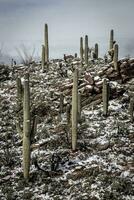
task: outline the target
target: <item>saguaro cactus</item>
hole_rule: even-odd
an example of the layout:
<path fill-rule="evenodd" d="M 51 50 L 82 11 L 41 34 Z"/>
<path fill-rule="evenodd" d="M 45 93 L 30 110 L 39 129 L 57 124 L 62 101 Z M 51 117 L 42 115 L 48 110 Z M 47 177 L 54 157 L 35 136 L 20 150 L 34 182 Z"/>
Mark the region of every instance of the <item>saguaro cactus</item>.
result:
<path fill-rule="evenodd" d="M 70 116 L 71 106 L 69 102 L 66 107 L 66 111 L 67 123 L 69 126 L 70 122 Z"/>
<path fill-rule="evenodd" d="M 76 150 L 77 142 L 77 132 L 78 116 L 78 69 L 75 69 L 73 77 L 73 82 L 72 97 L 72 150 Z"/>
<path fill-rule="evenodd" d="M 30 110 L 30 96 L 29 79 L 29 74 L 26 74 L 24 84 L 24 92 L 23 109 L 23 166 L 24 174 L 24 178 L 27 179 L 29 178 L 30 162 L 30 141 L 31 127 Z"/>
<path fill-rule="evenodd" d="M 134 98 L 133 95 L 130 99 L 129 111 L 130 113 L 130 121 L 133 122 L 133 118 L 134 106 Z"/>
<path fill-rule="evenodd" d="M 42 45 L 42 70 L 44 73 L 45 61 L 45 47 L 46 46 Z"/>
<path fill-rule="evenodd" d="M 113 28 L 110 32 L 110 37 L 109 46 L 109 50 L 110 52 L 112 48 L 113 50 L 114 37 L 114 32 Z"/>
<path fill-rule="evenodd" d="M 74 57 L 77 58 L 77 53 L 76 54 L 75 52 Z"/>
<path fill-rule="evenodd" d="M 19 77 L 17 77 L 17 99 L 23 100 L 22 99 L 22 95 L 23 97 L 22 92 L 22 87 L 21 78 Z"/>
<path fill-rule="evenodd" d="M 109 94 L 109 84 L 105 78 L 103 81 L 103 84 L 102 96 L 103 100 L 103 112 L 104 116 L 107 116 L 108 112 L 108 108 Z"/>
<path fill-rule="evenodd" d="M 118 70 L 118 51 L 119 47 L 118 49 L 118 44 L 115 44 L 114 47 L 114 55 L 113 59 L 114 63 L 114 68 L 117 72 Z"/>
<path fill-rule="evenodd" d="M 83 60 L 83 38 L 81 36 L 80 41 L 80 58 L 82 62 Z"/>
<path fill-rule="evenodd" d="M 18 111 L 16 115 L 16 116 L 18 120 L 16 120 L 16 125 L 17 131 L 19 134 L 22 139 L 23 134 L 22 127 L 21 129 L 20 122 L 19 122 L 22 118 L 22 112 L 21 111 L 23 107 L 23 87 L 21 82 L 21 78 L 19 77 L 17 77 L 17 82 L 16 80 L 17 88 L 17 111 Z"/>
<path fill-rule="evenodd" d="M 78 93 L 78 121 L 80 121 L 81 115 L 81 93 Z"/>
<path fill-rule="evenodd" d="M 96 42 L 95 47 L 95 58 L 98 59 L 98 44 Z"/>
<path fill-rule="evenodd" d="M 22 104 L 23 93 L 23 89 L 21 81 L 21 78 L 19 77 L 17 77 L 17 82 L 16 80 L 17 84 L 17 98 L 18 110 L 21 108 Z"/>
<path fill-rule="evenodd" d="M 88 36 L 86 34 L 85 39 L 85 64 L 88 65 Z"/>
<path fill-rule="evenodd" d="M 45 62 L 47 63 L 49 60 L 49 49 L 48 36 L 48 26 L 49 25 L 45 24 Z"/>

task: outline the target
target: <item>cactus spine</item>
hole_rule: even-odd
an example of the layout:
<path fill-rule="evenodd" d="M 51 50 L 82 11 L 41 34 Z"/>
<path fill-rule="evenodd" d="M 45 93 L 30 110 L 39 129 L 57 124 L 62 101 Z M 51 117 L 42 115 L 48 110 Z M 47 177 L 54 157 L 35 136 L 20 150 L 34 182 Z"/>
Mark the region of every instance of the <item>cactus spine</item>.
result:
<path fill-rule="evenodd" d="M 110 52 L 112 48 L 113 50 L 114 37 L 114 31 L 113 28 L 110 32 L 110 37 L 109 48 Z"/>
<path fill-rule="evenodd" d="M 103 112 L 104 116 L 107 116 L 108 112 L 108 108 L 109 94 L 109 82 L 108 84 L 106 79 L 104 79 L 103 82 L 102 99 L 103 97 Z"/>
<path fill-rule="evenodd" d="M 80 41 L 80 58 L 82 62 L 83 60 L 83 38 L 81 36 Z"/>
<path fill-rule="evenodd" d="M 85 39 L 85 64 L 88 65 L 88 36 L 86 34 Z"/>
<path fill-rule="evenodd" d="M 96 42 L 95 47 L 95 58 L 98 59 L 98 44 Z"/>
<path fill-rule="evenodd" d="M 24 174 L 24 178 L 27 179 L 29 178 L 30 162 L 30 139 L 31 129 L 30 124 L 31 126 L 30 113 L 30 96 L 29 79 L 29 74 L 26 74 L 24 84 L 24 93 L 23 110 L 23 166 Z"/>
<path fill-rule="evenodd" d="M 73 82 L 72 97 L 72 150 L 76 150 L 77 142 L 77 131 L 78 115 L 78 69 L 75 69 L 73 77 Z"/>
<path fill-rule="evenodd" d="M 45 62 L 47 63 L 49 60 L 49 50 L 48 37 L 48 26 L 49 25 L 45 24 Z"/>
<path fill-rule="evenodd" d="M 130 118 L 131 122 L 133 122 L 133 118 L 134 104 L 134 98 L 132 96 L 130 99 L 130 107 L 129 105 L 130 113 Z"/>
<path fill-rule="evenodd" d="M 118 70 L 118 51 L 119 47 L 118 49 L 118 44 L 115 44 L 114 47 L 114 58 L 113 56 L 114 68 L 117 72 Z"/>
<path fill-rule="evenodd" d="M 45 61 L 45 47 L 46 46 L 42 45 L 42 70 L 44 73 Z"/>

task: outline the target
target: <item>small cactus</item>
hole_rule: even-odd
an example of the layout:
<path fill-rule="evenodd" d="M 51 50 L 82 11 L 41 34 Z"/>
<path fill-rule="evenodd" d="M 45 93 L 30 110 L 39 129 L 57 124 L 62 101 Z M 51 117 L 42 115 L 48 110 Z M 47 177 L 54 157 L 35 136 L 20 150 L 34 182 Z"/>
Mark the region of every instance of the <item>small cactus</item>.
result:
<path fill-rule="evenodd" d="M 45 61 L 45 47 L 46 46 L 42 45 L 42 70 L 44 73 Z"/>
<path fill-rule="evenodd" d="M 66 107 L 66 111 L 67 123 L 69 127 L 70 124 L 70 116 L 71 106 L 69 102 Z"/>
<path fill-rule="evenodd" d="M 72 150 L 76 151 L 74 150 L 76 150 L 77 142 L 77 133 L 78 117 L 78 69 L 75 69 L 73 77 L 73 82 L 72 97 Z"/>
<path fill-rule="evenodd" d="M 86 34 L 85 39 L 85 64 L 88 65 L 88 36 Z"/>
<path fill-rule="evenodd" d="M 98 44 L 96 42 L 95 47 L 95 58 L 98 59 Z"/>
<path fill-rule="evenodd" d="M 110 37 L 109 46 L 109 50 L 110 52 L 113 48 L 114 40 L 114 31 L 113 28 L 110 32 Z"/>
<path fill-rule="evenodd" d="M 45 62 L 48 63 L 49 59 L 49 49 L 48 36 L 48 26 L 49 25 L 45 24 Z"/>
<path fill-rule="evenodd" d="M 132 96 L 130 99 L 129 112 L 130 110 L 130 121 L 133 122 L 133 118 L 134 106 L 134 98 Z"/>
<path fill-rule="evenodd" d="M 30 138 L 31 144 L 34 140 L 35 136 L 37 132 L 37 130 L 38 118 L 36 114 L 33 118 L 33 120 L 31 128 L 31 133 Z"/>
<path fill-rule="evenodd" d="M 31 127 L 30 110 L 30 95 L 29 78 L 29 74 L 26 74 L 24 84 L 24 93 L 23 110 L 23 166 L 24 174 L 24 178 L 27 179 L 29 178 L 30 162 L 30 146 L 31 140 L 30 142 Z"/>
<path fill-rule="evenodd" d="M 80 41 L 80 58 L 82 62 L 83 60 L 83 38 L 81 36 Z"/>
<path fill-rule="evenodd" d="M 105 78 L 103 81 L 103 84 L 102 96 L 103 100 L 103 112 L 104 116 L 107 116 L 108 114 L 108 108 L 109 94 L 109 84 Z"/>
<path fill-rule="evenodd" d="M 114 68 L 117 72 L 118 70 L 118 51 L 119 47 L 118 49 L 118 44 L 115 44 L 114 47 L 114 58 L 113 56 Z"/>
<path fill-rule="evenodd" d="M 19 77 L 17 77 L 17 97 L 18 99 L 22 99 L 22 87 L 21 78 Z"/>
<path fill-rule="evenodd" d="M 17 82 L 16 80 L 17 88 L 17 116 L 16 116 L 19 120 L 16 120 L 16 127 L 17 131 L 22 139 L 23 133 L 23 132 L 19 121 L 20 120 L 22 119 L 22 112 L 19 111 L 22 111 L 23 105 L 23 91 L 24 93 L 23 88 L 21 81 L 21 78 L 19 77 L 17 77 Z"/>
<path fill-rule="evenodd" d="M 75 53 L 74 57 L 77 58 L 77 53 Z"/>
<path fill-rule="evenodd" d="M 18 107 L 20 107 L 22 104 L 23 93 L 23 89 L 21 81 L 21 78 L 19 77 L 17 77 L 17 97 Z M 20 108 L 18 108 L 18 109 L 19 109 Z"/>

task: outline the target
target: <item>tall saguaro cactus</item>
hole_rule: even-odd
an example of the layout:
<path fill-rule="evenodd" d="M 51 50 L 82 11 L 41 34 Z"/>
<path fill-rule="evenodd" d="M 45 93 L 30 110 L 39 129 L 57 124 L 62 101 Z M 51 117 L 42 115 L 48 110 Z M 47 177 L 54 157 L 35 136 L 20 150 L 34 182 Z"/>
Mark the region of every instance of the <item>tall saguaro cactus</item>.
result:
<path fill-rule="evenodd" d="M 44 35 L 45 39 L 44 37 L 45 43 L 45 62 L 48 62 L 49 60 L 49 49 L 48 36 L 48 26 L 49 25 L 45 24 L 45 37 Z"/>
<path fill-rule="evenodd" d="M 83 38 L 81 36 L 80 41 L 80 58 L 82 62 L 83 60 Z"/>
<path fill-rule="evenodd" d="M 29 178 L 30 162 L 30 141 L 31 127 L 30 110 L 30 95 L 29 78 L 29 74 L 26 74 L 24 84 L 24 91 L 23 108 L 23 166 L 24 174 L 24 178 L 27 179 Z"/>
<path fill-rule="evenodd" d="M 119 50 L 118 44 L 115 44 L 114 47 L 114 55 L 113 59 L 114 63 L 114 68 L 117 72 L 118 70 L 118 48 Z"/>
<path fill-rule="evenodd" d="M 85 39 L 85 53 L 84 51 L 85 55 L 85 64 L 88 65 L 88 36 L 86 34 Z"/>
<path fill-rule="evenodd" d="M 78 121 L 80 121 L 81 117 L 81 93 L 78 93 Z"/>
<path fill-rule="evenodd" d="M 110 32 L 110 37 L 109 46 L 109 50 L 113 49 L 114 37 L 114 32 L 113 28 Z"/>
<path fill-rule="evenodd" d="M 98 59 L 98 44 L 96 42 L 95 47 L 95 58 Z"/>
<path fill-rule="evenodd" d="M 109 94 L 109 84 L 105 78 L 103 81 L 103 84 L 102 96 L 103 100 L 103 112 L 104 116 L 107 116 L 108 114 L 108 108 Z"/>
<path fill-rule="evenodd" d="M 42 70 L 44 73 L 45 61 L 45 47 L 46 46 L 42 45 Z"/>
<path fill-rule="evenodd" d="M 73 82 L 72 97 L 72 150 L 76 150 L 77 142 L 77 132 L 78 116 L 78 69 L 75 69 L 73 77 Z"/>

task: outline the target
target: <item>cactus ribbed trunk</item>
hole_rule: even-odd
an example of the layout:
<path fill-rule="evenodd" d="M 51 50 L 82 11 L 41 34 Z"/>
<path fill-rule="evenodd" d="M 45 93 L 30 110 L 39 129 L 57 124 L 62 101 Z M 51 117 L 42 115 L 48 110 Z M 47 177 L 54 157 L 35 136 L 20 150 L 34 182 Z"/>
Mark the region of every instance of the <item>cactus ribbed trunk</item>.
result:
<path fill-rule="evenodd" d="M 19 77 L 17 77 L 17 101 L 18 109 L 19 111 L 22 107 L 22 103 L 23 99 L 22 101 L 23 95 L 23 89 L 21 81 L 21 78 Z"/>
<path fill-rule="evenodd" d="M 130 116 L 130 121 L 133 122 L 133 118 L 134 106 L 134 97 L 131 97 L 130 102 L 129 108 Z"/>
<path fill-rule="evenodd" d="M 96 42 L 95 47 L 95 58 L 98 59 L 98 44 Z"/>
<path fill-rule="evenodd" d="M 109 82 L 108 84 L 106 79 L 104 79 L 103 82 L 102 99 L 103 97 L 103 112 L 104 116 L 107 116 L 108 114 L 108 108 L 109 94 Z"/>
<path fill-rule="evenodd" d="M 84 51 L 85 55 L 85 64 L 88 65 L 88 36 L 86 34 L 85 39 L 85 53 Z"/>
<path fill-rule="evenodd" d="M 80 41 L 80 58 L 82 62 L 83 60 L 83 38 L 81 36 Z"/>
<path fill-rule="evenodd" d="M 21 78 L 19 77 L 17 77 L 17 99 L 22 101 L 22 97 L 23 95 L 22 92 L 23 94 L 22 87 Z"/>
<path fill-rule="evenodd" d="M 47 63 L 49 60 L 49 49 L 48 36 L 48 26 L 49 25 L 45 24 L 45 62 Z"/>
<path fill-rule="evenodd" d="M 42 70 L 44 73 L 45 61 L 45 47 L 46 46 L 42 45 Z"/>
<path fill-rule="evenodd" d="M 66 107 L 66 111 L 67 123 L 69 126 L 70 122 L 70 117 L 71 105 L 68 103 Z"/>
<path fill-rule="evenodd" d="M 72 150 L 76 150 L 77 142 L 77 132 L 78 116 L 78 69 L 75 69 L 73 77 L 73 82 L 72 97 Z"/>
<path fill-rule="evenodd" d="M 80 121 L 81 117 L 81 93 L 78 93 L 78 121 Z"/>
<path fill-rule="evenodd" d="M 113 59 L 114 63 L 114 68 L 117 72 L 118 70 L 118 51 L 119 47 L 118 49 L 118 44 L 115 44 L 114 47 L 114 55 Z"/>
<path fill-rule="evenodd" d="M 24 84 L 24 93 L 23 110 L 23 162 L 24 178 L 27 179 L 29 178 L 30 162 L 30 137 L 31 129 L 30 125 L 31 127 L 30 112 L 30 96 L 29 79 L 29 74 L 26 74 Z"/>
<path fill-rule="evenodd" d="M 114 36 L 114 30 L 111 30 L 110 33 L 110 39 L 109 46 L 109 50 L 113 49 Z"/>
<path fill-rule="evenodd" d="M 22 139 L 23 136 L 23 133 L 19 120 L 22 119 L 22 112 L 20 112 L 22 110 L 23 106 L 23 87 L 21 82 L 21 78 L 19 77 L 17 77 L 17 82 L 16 80 L 17 86 L 17 109 L 19 112 L 17 112 L 16 117 L 17 115 L 16 126 L 17 131 Z"/>

